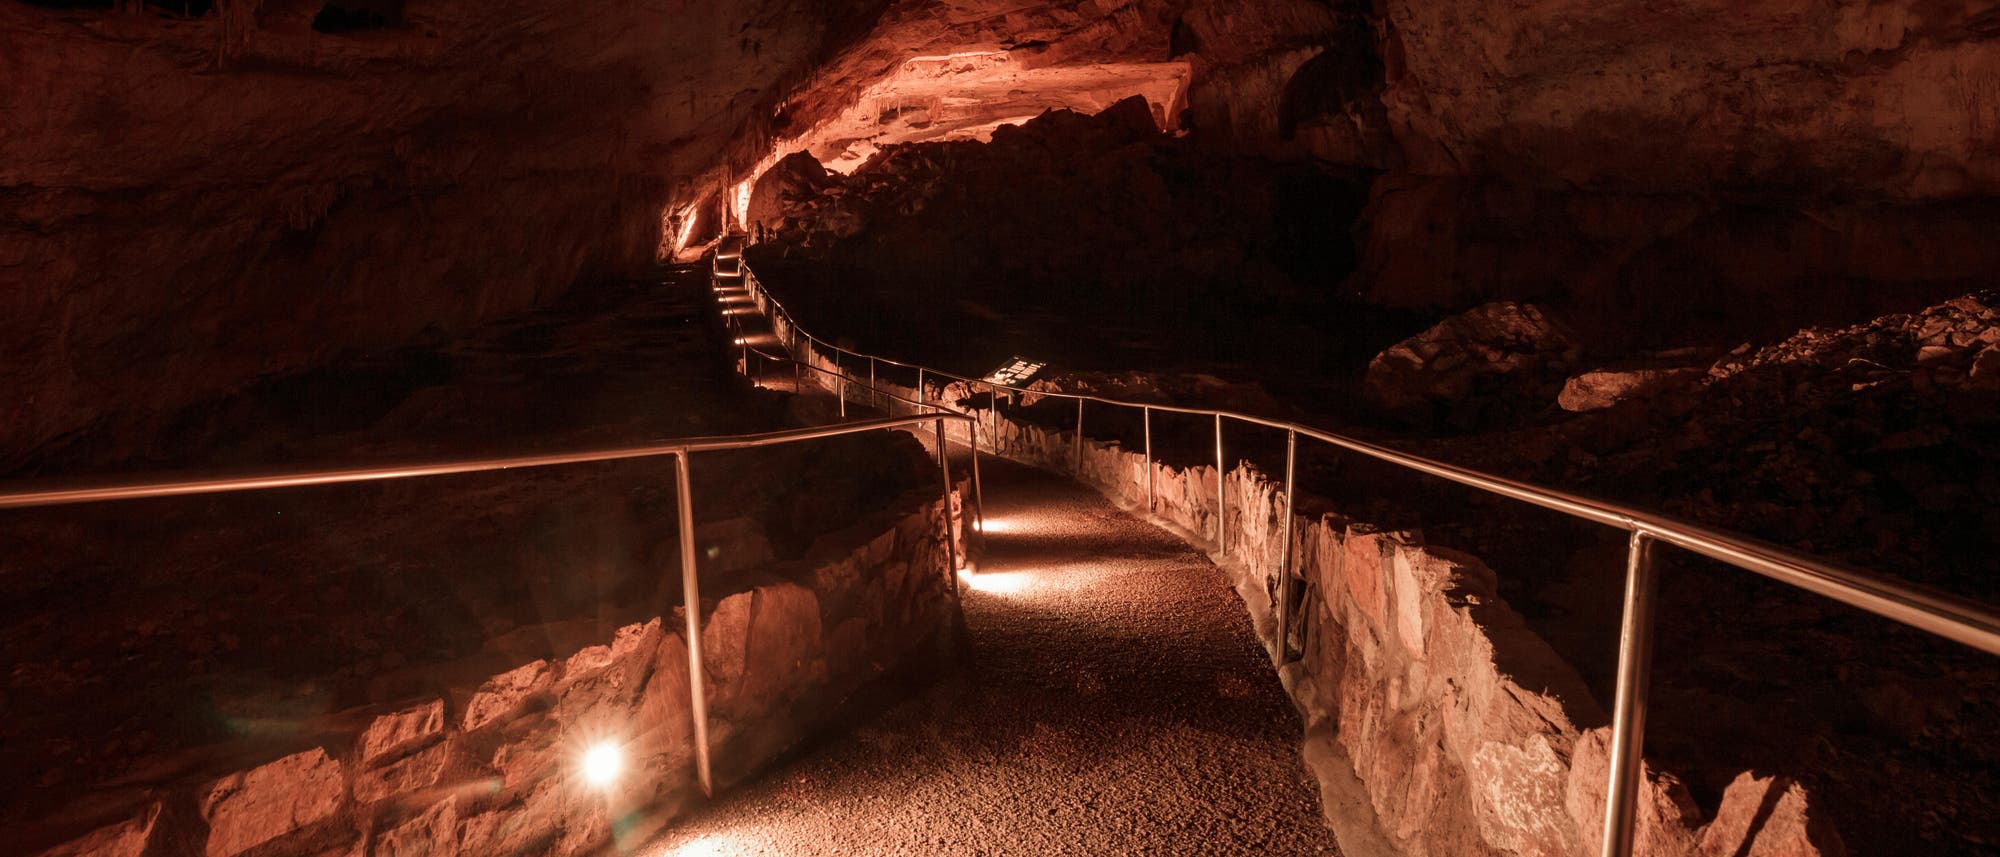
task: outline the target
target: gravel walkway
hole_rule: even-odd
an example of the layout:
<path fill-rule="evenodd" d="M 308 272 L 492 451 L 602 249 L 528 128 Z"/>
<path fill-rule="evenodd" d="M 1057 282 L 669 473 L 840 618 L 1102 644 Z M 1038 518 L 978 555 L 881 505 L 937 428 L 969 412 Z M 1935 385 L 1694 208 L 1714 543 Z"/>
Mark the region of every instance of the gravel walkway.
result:
<path fill-rule="evenodd" d="M 983 464 L 991 548 L 964 602 L 972 652 L 963 672 L 933 683 L 683 819 L 639 853 L 653 857 L 680 855 L 1334 854 L 1333 838 L 1320 822 L 1317 792 L 1298 755 L 1299 723 L 1253 635 L 1245 611 L 1219 570 L 1177 538 L 1118 510 L 1098 494 L 1063 478 L 988 458 Z"/>

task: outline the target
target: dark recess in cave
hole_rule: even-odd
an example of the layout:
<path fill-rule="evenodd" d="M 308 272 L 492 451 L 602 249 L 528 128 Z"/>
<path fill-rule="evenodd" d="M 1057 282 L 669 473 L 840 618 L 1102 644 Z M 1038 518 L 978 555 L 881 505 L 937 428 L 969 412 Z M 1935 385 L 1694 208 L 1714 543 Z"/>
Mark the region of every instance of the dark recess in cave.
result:
<path fill-rule="evenodd" d="M 1201 45 L 1199 37 L 1187 23 L 1184 18 L 1176 18 L 1170 33 L 1169 46 L 1169 58 L 1172 59 L 1200 51 Z"/>
<path fill-rule="evenodd" d="M 402 24 L 403 0 L 338 0 L 326 4 L 315 17 L 311 28 L 318 32 L 334 34 L 366 30 L 394 28 Z"/>
<path fill-rule="evenodd" d="M 214 7 L 214 0 L 149 0 L 143 4 L 143 8 L 181 17 L 198 18 L 206 16 Z M 20 0 L 27 5 L 55 9 L 109 11 L 118 7 L 116 0 Z"/>

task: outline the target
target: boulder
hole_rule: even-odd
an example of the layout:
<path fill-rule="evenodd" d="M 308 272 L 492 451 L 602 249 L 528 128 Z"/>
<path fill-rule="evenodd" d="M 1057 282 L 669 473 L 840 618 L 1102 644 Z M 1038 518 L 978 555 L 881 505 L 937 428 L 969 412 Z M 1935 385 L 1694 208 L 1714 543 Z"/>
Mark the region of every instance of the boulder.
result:
<path fill-rule="evenodd" d="M 830 187 L 839 184 L 839 179 L 831 174 L 808 152 L 800 151 L 782 158 L 770 169 L 757 178 L 747 206 L 747 219 L 749 223 L 775 230 L 809 210 L 812 201 Z"/>
<path fill-rule="evenodd" d="M 1708 374 L 1704 368 L 1680 367 L 1673 368 L 1597 369 L 1570 377 L 1565 383 L 1557 398 L 1557 404 L 1566 411 L 1583 412 L 1606 409 L 1626 400 L 1649 397 L 1676 386 L 1692 382 Z"/>
<path fill-rule="evenodd" d="M 1546 406 L 1581 350 L 1573 336 L 1541 310 L 1530 304 L 1495 301 L 1456 315 L 1379 353 L 1368 365 L 1364 389 L 1367 399 L 1387 415 L 1414 423 L 1442 422 L 1467 428 L 1494 422 L 1497 418 Z"/>

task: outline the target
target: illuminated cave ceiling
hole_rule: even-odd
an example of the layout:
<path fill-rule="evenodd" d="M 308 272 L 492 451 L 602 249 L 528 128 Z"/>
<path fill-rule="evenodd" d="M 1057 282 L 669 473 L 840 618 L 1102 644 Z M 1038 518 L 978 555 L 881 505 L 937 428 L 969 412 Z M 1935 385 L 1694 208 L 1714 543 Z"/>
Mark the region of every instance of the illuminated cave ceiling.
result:
<path fill-rule="evenodd" d="M 2000 3 L 1700 0 L 1670 5 L 1543 0 L 1097 0 L 1085 3 L 966 0 L 668 0 L 649 4 L 540 0 L 219 0 L 214 3 L 0 0 L 0 387 L 28 406 L 0 410 L 0 464 L 113 413 L 158 415 L 265 377 L 316 365 L 341 349 L 383 347 L 542 304 L 580 281 L 647 273 L 661 240 L 662 213 L 689 209 L 783 154 L 803 148 L 841 170 L 884 143 L 975 135 L 1055 106 L 1091 110 L 1141 93 L 1166 123 L 1213 146 L 1433 177 L 1479 177 L 1527 188 L 1935 201 L 2000 195 Z M 1561 203 L 1581 223 L 1619 222 Z M 340 10 L 353 29 L 313 25 Z"/>
<path fill-rule="evenodd" d="M 807 150 L 830 169 L 850 173 L 883 145 L 953 139 L 989 139 L 996 126 L 1022 123 L 1050 109 L 1068 109 L 1093 114 L 1128 96 L 1141 95 L 1152 105 L 1156 124 L 1172 131 L 1185 95 L 1190 70 L 1186 62 L 1102 62 L 1074 65 L 1037 65 L 1034 51 L 991 50 L 912 58 L 897 65 L 892 73 L 866 88 L 850 107 L 805 134 L 786 141 L 781 147 Z"/>

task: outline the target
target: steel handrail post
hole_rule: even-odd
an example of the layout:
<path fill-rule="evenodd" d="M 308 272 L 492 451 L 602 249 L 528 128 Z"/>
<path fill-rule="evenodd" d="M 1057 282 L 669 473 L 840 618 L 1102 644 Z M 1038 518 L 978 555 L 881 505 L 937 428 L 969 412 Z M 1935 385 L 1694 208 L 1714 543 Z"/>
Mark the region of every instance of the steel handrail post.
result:
<path fill-rule="evenodd" d="M 954 599 L 960 597 L 958 581 L 958 562 L 954 529 L 955 523 L 952 507 L 954 494 L 946 452 L 947 442 L 944 417 L 940 416 L 936 423 L 936 437 L 940 452 L 939 459 L 943 488 L 944 535 L 947 563 L 946 574 L 950 580 Z"/>
<path fill-rule="evenodd" d="M 1073 473 L 1080 477 L 1083 473 L 1083 422 L 1085 399 L 1077 398 L 1077 419 L 1075 431 L 1073 438 L 1074 458 Z"/>
<path fill-rule="evenodd" d="M 1642 783 L 1643 749 L 1653 643 L 1657 581 L 1652 562 L 1652 540 L 1643 530 L 1635 529 L 1630 533 L 1618 659 L 1602 848 L 1602 857 L 1629 857 L 1635 843 L 1635 811 Z"/>
<path fill-rule="evenodd" d="M 702 649 L 701 607 L 698 577 L 690 470 L 691 452 L 683 450 L 675 455 L 683 594 L 690 684 L 690 703 L 698 780 L 704 795 L 713 796 L 713 784 L 708 732 L 708 716 L 704 686 L 705 672 Z"/>
<path fill-rule="evenodd" d="M 1144 448 L 1146 472 L 1146 483 L 1149 514 L 1156 510 L 1151 419 L 1152 409 L 1148 406 L 1142 408 L 1144 431 Z"/>
<path fill-rule="evenodd" d="M 1217 494 L 1216 539 L 1218 552 L 1227 555 L 1226 527 L 1227 504 L 1226 499 L 1226 472 L 1224 468 L 1224 443 L 1222 414 L 1218 413 L 1214 418 L 1215 451 L 1216 455 L 1216 471 L 1218 486 Z"/>
<path fill-rule="evenodd" d="M 1291 619 L 1289 591 L 1291 584 L 1292 544 L 1295 490 L 1296 432 L 1288 430 L 1285 472 L 1285 484 L 1282 532 L 1281 558 L 1276 595 L 1278 622 L 1278 663 L 1282 665 L 1290 662 L 1289 635 Z"/>

